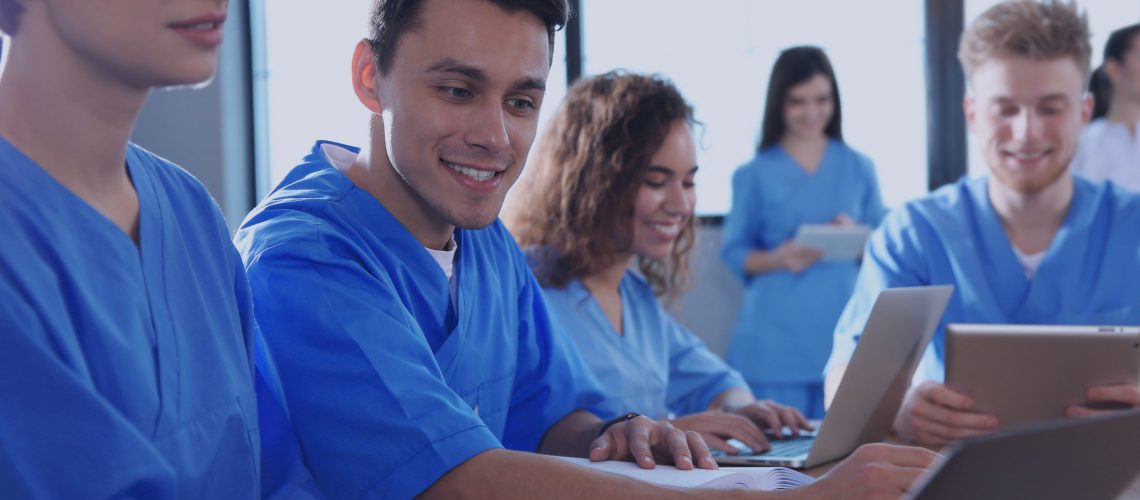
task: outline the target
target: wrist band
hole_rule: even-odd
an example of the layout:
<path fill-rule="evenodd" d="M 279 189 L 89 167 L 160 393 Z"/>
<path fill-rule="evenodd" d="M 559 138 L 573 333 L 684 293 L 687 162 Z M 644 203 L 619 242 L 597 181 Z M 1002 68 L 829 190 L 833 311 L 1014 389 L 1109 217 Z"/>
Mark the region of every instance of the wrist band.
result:
<path fill-rule="evenodd" d="M 598 433 L 598 437 L 602 435 L 606 432 L 608 428 L 614 425 L 631 420 L 642 415 L 634 412 L 628 412 L 628 413 L 608 421 L 603 424 Z"/>

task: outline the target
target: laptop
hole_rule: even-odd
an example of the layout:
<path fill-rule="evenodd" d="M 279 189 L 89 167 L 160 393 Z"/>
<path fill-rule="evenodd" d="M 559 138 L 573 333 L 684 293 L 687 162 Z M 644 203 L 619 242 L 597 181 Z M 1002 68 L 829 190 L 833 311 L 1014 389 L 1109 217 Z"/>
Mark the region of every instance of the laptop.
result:
<path fill-rule="evenodd" d="M 973 500 L 1008 499 L 1063 500 L 1077 499 L 1088 500 L 1135 498 L 1140 494 L 1140 422 L 1140 411 L 1132 410 L 1090 418 L 1052 421 L 960 441 L 944 452 L 944 459 L 917 480 L 904 498 L 916 500 L 969 499 Z"/>
<path fill-rule="evenodd" d="M 1137 385 L 1140 381 L 1140 327 L 1036 325 L 949 324 L 946 337 L 946 385 L 973 398 L 977 411 L 996 415 L 1004 428 L 1065 416 L 1067 407 L 1086 403 L 1086 388 L 1096 385 L 1121 384 Z"/>
<path fill-rule="evenodd" d="M 795 468 L 811 468 L 844 457 L 863 444 L 882 441 L 889 435 L 895 416 L 910 385 L 911 379 L 953 293 L 953 285 L 886 289 L 879 294 L 825 419 L 815 433 L 771 441 L 772 449 L 755 455 L 738 441 L 732 443 L 743 450 L 738 456 L 715 452 L 716 461 L 723 465 L 777 466 Z"/>

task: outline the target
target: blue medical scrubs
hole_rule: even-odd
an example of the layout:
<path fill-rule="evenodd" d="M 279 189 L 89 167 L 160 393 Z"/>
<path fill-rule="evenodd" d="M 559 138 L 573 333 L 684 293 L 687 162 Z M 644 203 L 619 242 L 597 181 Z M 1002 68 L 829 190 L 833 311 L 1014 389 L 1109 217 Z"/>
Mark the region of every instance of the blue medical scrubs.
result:
<path fill-rule="evenodd" d="M 0 303 L 0 331 L 5 337 L 0 352 L 0 498 L 258 498 L 259 440 L 252 357 L 255 332 L 247 280 L 220 212 L 203 187 L 185 171 L 136 146 L 127 146 L 126 167 L 137 193 L 140 212 L 138 247 L 127 234 L 6 141 L 0 138 Z"/>
<path fill-rule="evenodd" d="M 745 288 L 741 312 L 726 356 L 729 364 L 741 372 L 758 397 L 768 398 L 797 407 L 809 418 L 822 418 L 822 372 L 829 353 L 835 324 L 852 291 L 859 266 L 858 262 L 819 262 L 798 274 L 782 269 L 748 277 L 744 270 L 745 258 L 755 250 L 772 251 L 794 236 L 798 227 L 804 224 L 831 223 L 841 212 L 862 224 L 877 226 L 885 213 L 871 160 L 840 141 L 830 140 L 815 172 L 807 173 L 779 144 L 760 151 L 752 161 L 740 167 L 733 176 L 733 205 L 724 225 L 722 258 L 744 280 Z"/>
<path fill-rule="evenodd" d="M 544 287 L 543 291 L 553 318 L 571 336 L 606 394 L 598 415 L 609 420 L 629 410 L 658 419 L 704 411 L 717 396 L 729 389 L 747 387 L 740 375 L 707 349 L 702 341 L 682 326 L 666 312 L 643 276 L 629 269 L 619 285 L 622 307 L 622 334 L 616 331 L 590 292 L 576 279 L 563 288 Z"/>
<path fill-rule="evenodd" d="M 457 229 L 453 235 L 458 246 L 455 265 L 458 304 L 452 313 L 448 278 L 426 250 L 374 196 L 359 188 L 336 167 L 328 154 L 356 156 L 356 148 L 319 141 L 308 156 L 248 217 L 235 238 L 247 266 L 258 319 L 281 381 L 280 396 L 289 410 L 289 423 L 299 439 L 304 459 L 324 492 L 332 497 L 409 498 L 424 491 L 448 471 L 481 452 L 498 447 L 535 452 L 548 428 L 577 409 L 588 409 L 600 399 L 598 388 L 567 337 L 553 330 L 541 292 L 519 248 L 500 222 L 479 230 Z M 268 471 L 277 457 L 265 456 Z M 263 434 L 281 430 L 262 428 Z"/>
<path fill-rule="evenodd" d="M 949 185 L 892 213 L 872 235 L 854 293 L 835 331 L 835 348 L 829 363 L 848 362 L 878 293 L 885 288 L 952 283 L 956 289 L 916 378 L 943 381 L 944 327 L 947 323 L 1140 325 L 1140 195 L 1130 194 L 1109 182 L 1099 185 L 1074 176 L 1074 192 L 1070 208 L 1032 280 L 1027 278 L 987 194 L 988 176 Z"/>

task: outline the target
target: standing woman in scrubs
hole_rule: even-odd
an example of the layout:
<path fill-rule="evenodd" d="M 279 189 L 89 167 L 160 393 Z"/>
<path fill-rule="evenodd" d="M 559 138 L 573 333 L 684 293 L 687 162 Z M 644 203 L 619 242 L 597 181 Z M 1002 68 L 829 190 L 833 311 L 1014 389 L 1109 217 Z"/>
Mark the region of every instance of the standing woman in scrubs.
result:
<path fill-rule="evenodd" d="M 0 498 L 259 498 L 259 434 L 252 359 L 255 331 L 249 289 L 241 262 L 220 212 L 204 187 L 185 171 L 128 141 L 136 120 L 151 88 L 196 84 L 213 78 L 227 7 L 226 0 L 0 0 L 0 29 L 9 35 L 0 88 L 0 329 Z"/>
<path fill-rule="evenodd" d="M 842 139 L 840 102 L 837 82 L 828 57 L 817 47 L 793 47 L 782 52 L 772 70 L 758 151 L 750 162 L 738 168 L 733 177 L 733 204 L 724 226 L 722 258 L 743 280 L 746 287 L 741 314 L 728 350 L 727 362 L 741 372 L 757 396 L 778 400 L 798 408 L 811 419 L 824 416 L 822 370 L 830 352 L 834 326 L 853 289 L 859 262 L 822 262 L 819 251 L 794 244 L 793 237 L 802 224 L 863 224 L 876 227 L 885 213 L 871 160 L 848 146 Z"/>
<path fill-rule="evenodd" d="M 696 229 L 694 216 L 696 162 L 692 110 L 673 85 L 659 77 L 613 72 L 581 81 L 572 88 L 531 159 L 530 170 L 504 218 L 527 253 L 555 321 L 572 337 L 606 394 L 597 412 L 606 419 L 630 410 L 658 419 L 670 419 L 677 428 L 700 432 L 711 447 L 734 453 L 738 450 L 725 441 L 734 437 L 757 451 L 769 447 L 761 428 L 809 429 L 806 419 L 793 409 L 768 401 L 756 401 L 743 379 L 667 313 L 657 298 L 675 296 L 682 288 Z"/>

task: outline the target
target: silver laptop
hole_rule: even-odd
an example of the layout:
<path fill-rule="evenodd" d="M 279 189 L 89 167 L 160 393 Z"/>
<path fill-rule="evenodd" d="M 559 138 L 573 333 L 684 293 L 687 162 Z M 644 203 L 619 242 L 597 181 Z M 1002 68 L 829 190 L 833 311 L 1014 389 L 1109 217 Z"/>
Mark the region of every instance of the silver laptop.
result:
<path fill-rule="evenodd" d="M 1086 404 L 1086 390 L 1093 385 L 1123 384 L 1134 385 L 1140 383 L 1140 327 L 1036 325 L 951 324 L 947 326 L 946 347 L 946 384 L 972 398 L 978 411 L 996 415 L 1003 428 L 1064 416 L 1069 405 Z"/>
<path fill-rule="evenodd" d="M 1138 498 L 1140 473 L 1140 411 L 1133 410 L 1085 419 L 1057 420 L 961 441 L 944 452 L 945 459 L 917 480 L 905 498 L 919 500 L 968 499 L 973 500 L 1010 499 L 1059 500 L 1109 500 L 1119 498 Z M 1132 482 L 1132 489 L 1124 492 Z"/>
<path fill-rule="evenodd" d="M 844 457 L 863 444 L 881 441 L 887 437 L 915 370 L 940 321 L 953 292 L 953 285 L 886 289 L 877 298 L 859 341 L 825 418 L 815 434 L 771 441 L 772 449 L 756 455 L 745 447 L 740 455 L 716 454 L 717 463 L 728 465 L 779 466 L 797 468 L 810 468 Z M 743 443 L 733 442 L 739 447 Z"/>

